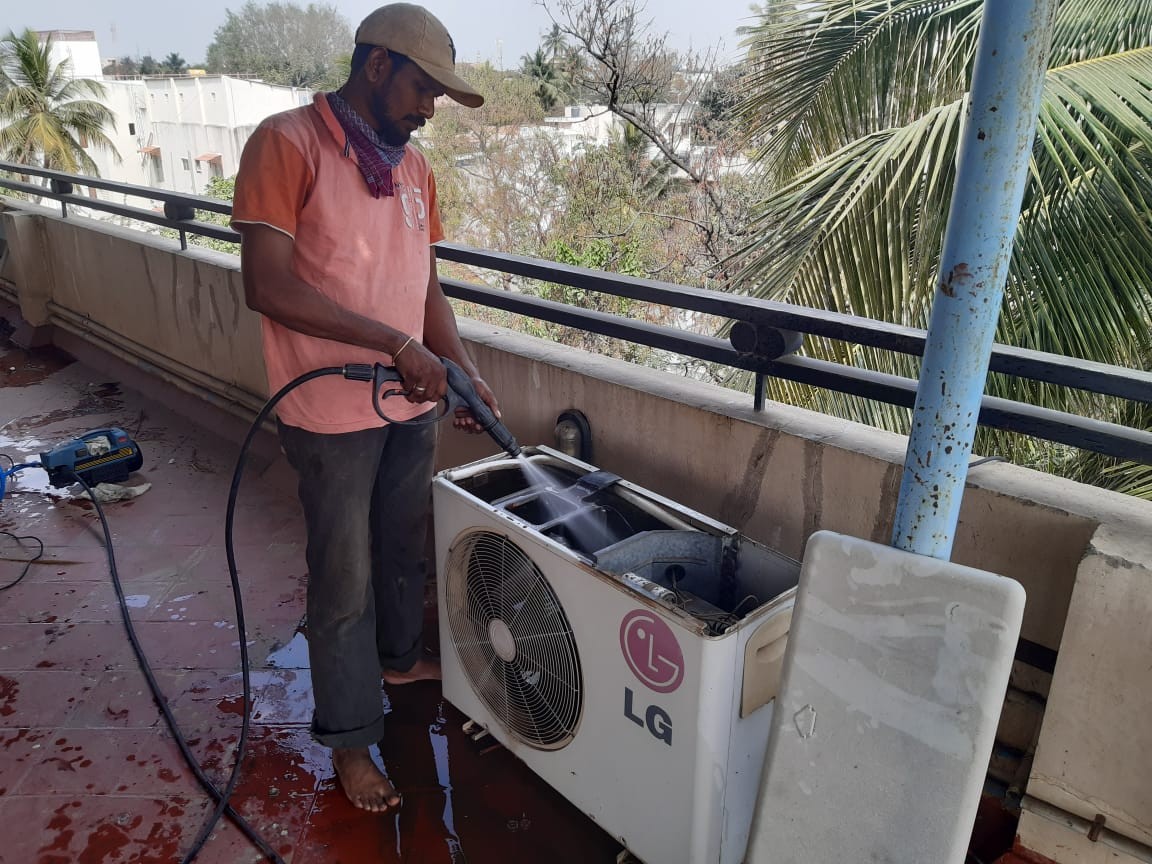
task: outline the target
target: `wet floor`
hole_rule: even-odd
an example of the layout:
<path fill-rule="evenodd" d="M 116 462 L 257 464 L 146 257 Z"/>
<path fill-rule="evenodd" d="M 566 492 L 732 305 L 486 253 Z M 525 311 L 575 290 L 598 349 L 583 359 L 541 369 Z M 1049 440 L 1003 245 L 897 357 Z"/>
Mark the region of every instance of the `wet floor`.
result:
<path fill-rule="evenodd" d="M 244 484 L 237 515 L 237 549 L 252 665 L 252 734 L 233 804 L 285 861 L 300 864 L 547 862 L 614 862 L 620 846 L 504 750 L 463 734 L 464 719 L 430 682 L 386 688 L 389 728 L 380 750 L 381 764 L 405 796 L 400 812 L 380 817 L 352 808 L 334 783 L 327 752 L 308 737 L 311 691 L 303 613 L 305 577 L 300 509 L 283 487 L 252 476 Z M 50 486 L 44 473 L 35 468 L 19 475 L 0 504 L 0 531 L 44 541 L 44 553 L 20 583 L 0 593 L 0 858 L 6 864 L 88 864 L 179 861 L 211 808 L 166 729 L 128 646 L 92 506 Z M 151 487 L 137 499 L 106 505 L 130 615 L 170 706 L 209 776 L 222 783 L 232 764 L 243 709 L 234 611 L 223 551 L 223 515 L 236 447 L 51 349 L 25 351 L 0 343 L 0 451 L 18 462 L 89 429 L 118 424 L 144 449 L 144 468 L 126 484 Z M 222 824 L 197 860 L 219 864 L 266 860 L 234 826 Z M 0 585 L 13 581 L 38 549 L 34 542 L 0 534 Z"/>

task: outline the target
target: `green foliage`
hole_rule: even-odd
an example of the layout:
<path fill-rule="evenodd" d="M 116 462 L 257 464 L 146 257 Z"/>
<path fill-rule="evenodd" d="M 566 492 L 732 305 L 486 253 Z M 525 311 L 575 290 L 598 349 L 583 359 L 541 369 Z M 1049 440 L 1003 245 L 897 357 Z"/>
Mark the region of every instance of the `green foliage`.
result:
<path fill-rule="evenodd" d="M 759 26 L 750 29 L 742 109 L 747 133 L 759 142 L 759 160 L 768 184 L 757 205 L 749 242 L 738 258 L 740 289 L 759 296 L 919 327 L 926 326 L 935 291 L 943 234 L 955 179 L 955 162 L 982 7 L 977 0 L 823 0 L 798 6 L 775 4 Z M 997 342 L 1147 370 L 1152 340 L 1152 47 L 1152 6 L 1142 0 L 1064 0 L 1060 3 L 1021 218 L 1018 225 Z M 987 390 L 992 394 L 1111 421 L 1130 415 L 1132 406 L 1070 390 L 992 375 Z M 906 433 L 908 412 L 808 388 L 778 384 L 775 397 Z M 976 448 L 1074 477 L 1084 474 L 1067 451 L 1026 438 L 983 431 Z M 810 340 L 807 354 L 916 378 L 917 360 L 844 344 Z"/>
<path fill-rule="evenodd" d="M 154 59 L 151 55 L 146 55 L 139 61 L 139 73 L 142 75 L 156 75 L 161 74 L 164 70 L 160 63 Z"/>
<path fill-rule="evenodd" d="M 542 257 L 567 265 L 614 272 L 639 277 L 646 275 L 641 262 L 640 254 L 635 241 L 620 243 L 602 237 L 583 241 L 575 247 L 560 239 L 551 240 Z M 634 317 L 643 305 L 631 299 L 552 283 L 534 283 L 529 290 L 541 298 L 611 315 Z M 579 329 L 540 321 L 540 336 L 585 350 L 620 357 L 635 362 L 642 362 L 649 352 L 641 346 L 630 345 Z"/>
<path fill-rule="evenodd" d="M 532 54 L 523 56 L 521 60 L 521 74 L 530 79 L 535 86 L 535 94 L 540 103 L 543 110 L 548 111 L 557 105 L 565 96 L 562 86 L 553 61 L 549 59 L 543 48 L 539 48 Z"/>
<path fill-rule="evenodd" d="M 55 64 L 50 60 L 51 38 L 41 44 L 35 31 L 27 30 L 20 36 L 11 31 L 0 41 L 0 159 L 75 173 L 98 175 L 98 168 L 85 150 L 85 146 L 111 152 L 118 162 L 120 157 L 104 129 L 115 128 L 115 117 L 101 100 L 105 98 L 105 88 L 97 81 L 71 78 L 71 61 L 67 59 Z"/>
<path fill-rule="evenodd" d="M 204 197 L 214 198 L 223 201 L 232 202 L 235 192 L 235 176 L 226 178 L 222 177 L 210 177 L 203 193 Z M 188 245 L 212 249 L 216 251 L 232 254 L 239 254 L 239 246 L 234 243 L 189 233 L 187 237 Z M 223 214 L 202 210 L 195 210 L 196 220 L 226 227 L 229 223 L 229 217 Z M 162 236 L 177 238 L 180 234 L 175 229 L 161 229 Z"/>
<path fill-rule="evenodd" d="M 209 71 L 216 73 L 254 74 L 273 84 L 314 88 L 326 83 L 330 86 L 341 56 L 346 55 L 353 43 L 351 27 L 334 5 L 308 4 L 305 8 L 293 2 L 271 2 L 263 4 L 248 0 L 237 13 L 227 9 L 225 22 L 216 29 L 213 43 L 209 46 L 206 60 Z"/>
<path fill-rule="evenodd" d="M 139 64 L 135 59 L 130 56 L 125 56 L 121 58 L 112 60 L 105 64 L 102 71 L 105 76 L 133 76 L 139 74 Z"/>
<path fill-rule="evenodd" d="M 170 74 L 177 75 L 183 74 L 189 66 L 179 53 L 172 52 L 167 55 L 160 65 L 162 71 Z"/>
<path fill-rule="evenodd" d="M 538 169 L 555 158 L 546 140 L 523 132 L 524 126 L 541 122 L 544 114 L 528 80 L 486 64 L 460 65 L 457 72 L 487 98 L 480 109 L 470 109 L 448 101 L 438 107 L 434 119 L 421 133 L 420 140 L 436 173 L 438 199 L 447 234 L 457 239 L 466 234 L 472 244 L 493 249 L 518 250 L 539 248 L 546 229 L 543 223 L 549 205 L 558 197 L 549 171 Z"/>
<path fill-rule="evenodd" d="M 741 100 L 740 84 L 744 73 L 742 66 L 734 66 L 717 72 L 703 90 L 698 101 L 698 110 L 694 117 L 698 131 L 705 140 L 722 141 L 736 133 L 739 119 L 737 109 Z"/>
<path fill-rule="evenodd" d="M 335 91 L 341 88 L 350 77 L 352 56 L 351 52 L 345 52 L 336 55 L 324 78 L 318 82 L 315 89 L 326 91 Z"/>

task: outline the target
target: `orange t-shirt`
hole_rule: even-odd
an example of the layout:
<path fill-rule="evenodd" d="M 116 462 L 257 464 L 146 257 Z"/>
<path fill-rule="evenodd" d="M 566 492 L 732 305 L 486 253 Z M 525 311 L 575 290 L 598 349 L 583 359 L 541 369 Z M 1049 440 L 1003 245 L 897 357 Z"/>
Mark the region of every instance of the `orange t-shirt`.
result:
<path fill-rule="evenodd" d="M 315 96 L 313 104 L 271 116 L 260 124 L 244 147 L 236 183 L 231 224 L 241 230 L 245 224 L 264 224 L 294 238 L 292 267 L 297 276 L 346 309 L 384 323 L 421 341 L 423 334 L 425 303 L 430 272 L 430 245 L 444 238 L 437 207 L 435 181 L 425 156 L 409 146 L 399 166 L 393 169 L 395 196 L 376 198 L 371 195 L 343 130 L 322 93 Z M 318 433 L 346 433 L 384 425 L 372 406 L 371 385 L 330 375 L 297 387 L 278 404 L 278 415 L 284 423 Z M 276 392 L 295 377 L 321 367 L 392 362 L 390 356 L 345 343 L 308 336 L 262 318 L 263 346 L 270 392 Z M 392 397 L 384 402 L 384 412 L 398 421 L 426 412 L 430 406 Z"/>

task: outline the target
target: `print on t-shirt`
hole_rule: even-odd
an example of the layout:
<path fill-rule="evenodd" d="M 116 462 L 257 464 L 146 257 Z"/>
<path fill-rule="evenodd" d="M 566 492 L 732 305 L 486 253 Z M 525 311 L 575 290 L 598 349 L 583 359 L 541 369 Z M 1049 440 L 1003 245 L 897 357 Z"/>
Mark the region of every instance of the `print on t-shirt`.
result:
<path fill-rule="evenodd" d="M 426 210 L 422 195 L 424 191 L 418 187 L 414 188 L 402 183 L 396 183 L 395 188 L 401 202 L 407 227 L 422 233 L 426 230 Z"/>

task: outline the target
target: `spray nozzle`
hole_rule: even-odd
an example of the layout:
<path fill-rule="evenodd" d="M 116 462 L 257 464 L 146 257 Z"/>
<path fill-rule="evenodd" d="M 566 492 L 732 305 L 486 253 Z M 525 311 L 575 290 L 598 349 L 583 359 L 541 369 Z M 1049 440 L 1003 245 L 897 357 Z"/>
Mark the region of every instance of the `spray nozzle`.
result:
<path fill-rule="evenodd" d="M 441 358 L 446 370 L 448 387 L 469 410 L 481 428 L 491 436 L 501 448 L 513 457 L 518 457 L 521 453 L 520 445 L 505 425 L 499 420 L 491 409 L 480 397 L 467 374 L 454 362 L 446 358 Z"/>
<path fill-rule="evenodd" d="M 344 376 L 351 380 L 373 381 L 374 389 L 373 404 L 378 415 L 387 422 L 404 424 L 434 422 L 441 419 L 458 407 L 466 407 L 483 430 L 489 434 L 504 451 L 516 458 L 521 454 L 520 446 L 512 434 L 477 393 L 468 375 L 454 361 L 441 357 L 441 361 L 445 367 L 449 392 L 446 398 L 447 406 L 445 411 L 426 420 L 398 421 L 388 417 L 381 408 L 381 391 L 384 385 L 390 383 L 404 383 L 396 368 L 377 364 L 373 367 L 362 364 L 350 364 L 342 368 Z M 384 393 L 384 398 L 405 395 L 403 390 L 391 390 Z"/>

